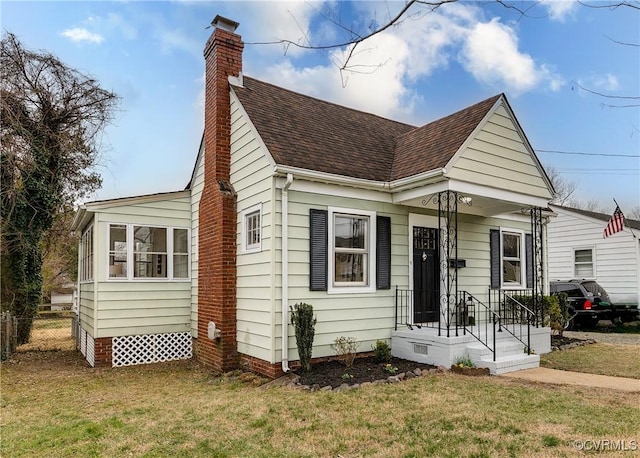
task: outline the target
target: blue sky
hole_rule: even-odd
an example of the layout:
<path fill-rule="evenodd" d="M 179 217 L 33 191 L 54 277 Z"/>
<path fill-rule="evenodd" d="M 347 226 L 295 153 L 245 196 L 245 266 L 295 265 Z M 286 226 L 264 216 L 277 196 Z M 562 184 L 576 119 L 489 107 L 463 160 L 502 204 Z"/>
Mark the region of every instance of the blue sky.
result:
<path fill-rule="evenodd" d="M 353 73 L 338 71 L 347 49 L 320 51 L 251 43 L 285 39 L 322 45 L 343 40 L 346 33 L 333 25 L 329 17 L 362 34 L 373 21 L 380 23 L 403 7 L 403 2 L 275 2 L 135 1 L 1 2 L 0 19 L 3 30 L 16 34 L 25 47 L 50 51 L 69 65 L 96 78 L 104 88 L 112 90 L 122 98 L 115 121 L 106 131 L 102 141 L 104 152 L 99 169 L 105 183 L 93 198 L 102 199 L 183 189 L 190 177 L 203 129 L 203 47 L 212 30 L 206 28 L 217 13 L 238 21 L 244 42 L 244 73 L 306 94 L 417 125 L 421 125 L 504 91 L 542 164 L 556 168 L 564 178 L 578 183 L 577 199 L 598 202 L 603 209 L 613 210 L 614 197 L 626 211 L 640 204 L 640 108 L 610 108 L 608 104 L 623 105 L 639 101 L 601 98 L 578 87 L 616 96 L 640 96 L 640 48 L 613 42 L 640 43 L 640 11 L 628 8 L 587 8 L 574 1 L 555 0 L 536 3 L 514 2 L 509 5 L 530 7 L 526 17 L 497 3 L 462 2 L 444 5 L 437 12 L 428 14 L 419 7 L 411 10 L 412 16 L 397 27 L 387 30 L 362 46 L 351 64 L 374 71 Z M 549 153 L 541 150 L 598 154 L 584 155 Z"/>

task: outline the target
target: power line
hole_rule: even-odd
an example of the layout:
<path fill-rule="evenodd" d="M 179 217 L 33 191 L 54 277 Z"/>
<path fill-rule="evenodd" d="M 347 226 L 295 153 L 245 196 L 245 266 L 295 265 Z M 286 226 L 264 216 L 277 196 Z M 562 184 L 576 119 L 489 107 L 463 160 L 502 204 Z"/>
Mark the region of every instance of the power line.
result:
<path fill-rule="evenodd" d="M 559 154 L 578 155 L 591 156 L 617 157 L 640 158 L 640 155 L 614 154 L 598 153 L 576 152 L 565 151 L 555 150 L 549 150 L 537 149 L 536 152 L 550 153 Z"/>

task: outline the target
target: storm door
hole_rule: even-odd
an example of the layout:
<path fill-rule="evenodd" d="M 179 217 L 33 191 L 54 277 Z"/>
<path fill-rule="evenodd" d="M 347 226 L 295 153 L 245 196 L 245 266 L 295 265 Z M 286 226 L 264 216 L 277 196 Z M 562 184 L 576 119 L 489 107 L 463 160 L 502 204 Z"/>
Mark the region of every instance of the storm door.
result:
<path fill-rule="evenodd" d="M 413 226 L 413 305 L 413 320 L 415 324 L 438 321 L 440 288 L 439 273 L 439 255 L 438 232 L 437 228 L 432 228 Z"/>

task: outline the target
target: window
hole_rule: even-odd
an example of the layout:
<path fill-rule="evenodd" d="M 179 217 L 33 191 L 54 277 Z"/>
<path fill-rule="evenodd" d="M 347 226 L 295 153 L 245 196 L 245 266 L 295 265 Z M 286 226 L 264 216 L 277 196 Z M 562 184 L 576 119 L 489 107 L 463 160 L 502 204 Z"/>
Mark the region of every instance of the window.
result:
<path fill-rule="evenodd" d="M 134 249 L 133 253 L 134 257 L 134 278 L 167 278 L 167 228 L 161 228 L 142 226 L 134 226 L 133 231 Z"/>
<path fill-rule="evenodd" d="M 502 280 L 504 285 L 520 285 L 522 282 L 522 261 L 521 256 L 522 252 L 521 248 L 522 244 L 521 242 L 522 238 L 520 233 L 504 232 L 502 234 L 502 268 L 503 276 Z"/>
<path fill-rule="evenodd" d="M 335 285 L 367 285 L 368 279 L 368 269 L 366 268 L 368 261 L 368 249 L 367 236 L 369 219 L 365 217 L 338 214 L 334 214 L 334 229 L 333 233 L 334 241 L 334 257 L 335 263 L 334 276 L 333 280 Z"/>
<path fill-rule="evenodd" d="M 354 293 L 371 292 L 377 289 L 391 289 L 391 218 L 366 211 L 328 208 L 329 210 L 310 208 L 309 213 L 309 290 L 314 291 L 326 291 L 330 293 Z"/>
<path fill-rule="evenodd" d="M 127 225 L 109 225 L 109 278 L 126 278 L 128 273 L 127 266 L 128 257 L 127 252 Z"/>
<path fill-rule="evenodd" d="M 370 291 L 374 289 L 375 285 L 370 275 L 375 272 L 375 239 L 371 238 L 375 230 L 375 214 L 371 212 L 358 212 L 341 209 L 330 209 L 329 214 L 330 218 L 329 237 L 330 290 L 344 288 Z"/>
<path fill-rule="evenodd" d="M 261 203 L 252 207 L 245 209 L 242 213 L 242 252 L 255 252 L 261 250 Z"/>
<path fill-rule="evenodd" d="M 91 226 L 82 234 L 80 245 L 80 270 L 79 274 L 81 282 L 93 281 L 93 227 Z"/>
<path fill-rule="evenodd" d="M 593 249 L 578 249 L 574 251 L 574 270 L 576 278 L 594 278 L 593 257 Z"/>
<path fill-rule="evenodd" d="M 531 234 L 525 234 L 521 229 L 503 229 L 490 229 L 490 289 L 496 289 L 505 288 L 509 289 L 526 288 L 532 288 L 534 283 L 534 276 L 536 271 L 534 253 L 534 241 Z"/>
<path fill-rule="evenodd" d="M 173 229 L 173 278 L 188 278 L 189 274 L 189 264 L 188 237 L 188 233 L 187 229 Z"/>
<path fill-rule="evenodd" d="M 184 228 L 174 228 L 119 224 L 111 224 L 109 228 L 109 278 L 129 280 L 160 279 L 188 279 L 190 270 L 189 235 L 189 230 Z"/>

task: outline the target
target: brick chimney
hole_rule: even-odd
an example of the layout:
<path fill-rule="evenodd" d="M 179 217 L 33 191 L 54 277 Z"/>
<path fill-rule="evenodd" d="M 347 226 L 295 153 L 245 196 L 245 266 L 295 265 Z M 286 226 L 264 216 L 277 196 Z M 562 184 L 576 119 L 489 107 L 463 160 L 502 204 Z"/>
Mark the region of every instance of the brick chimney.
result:
<path fill-rule="evenodd" d="M 217 15 L 212 23 L 214 30 L 205 47 L 204 54 L 206 68 L 205 87 L 204 162 L 204 188 L 199 205 L 198 316 L 198 334 L 196 354 L 199 360 L 219 371 L 227 371 L 236 367 L 239 362 L 236 337 L 236 196 L 230 181 L 230 126 L 231 122 L 229 76 L 238 76 L 242 70 L 242 51 L 244 46 L 240 36 L 235 33 L 238 23 Z M 210 322 L 214 323 L 221 337 L 210 339 L 208 331 Z"/>

